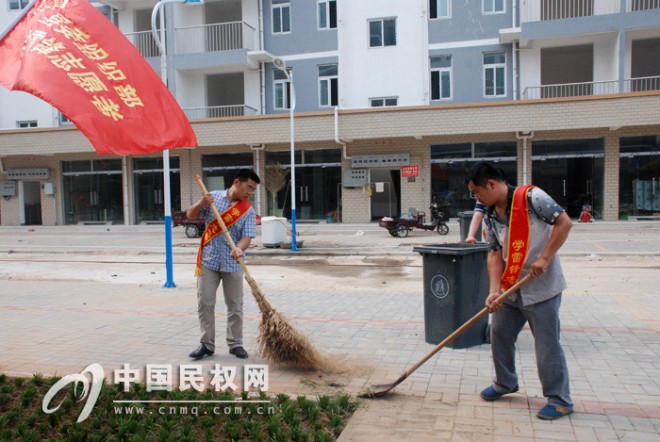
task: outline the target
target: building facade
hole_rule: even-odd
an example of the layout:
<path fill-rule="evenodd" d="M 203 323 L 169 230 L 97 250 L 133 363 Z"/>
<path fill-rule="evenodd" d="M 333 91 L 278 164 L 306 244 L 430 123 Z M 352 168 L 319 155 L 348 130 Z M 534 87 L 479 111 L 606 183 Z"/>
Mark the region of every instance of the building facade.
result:
<path fill-rule="evenodd" d="M 169 86 L 191 121 L 199 142 L 199 148 L 170 150 L 171 203 L 174 211 L 185 208 L 200 197 L 193 176 L 202 175 L 210 189 L 230 186 L 236 168 L 251 167 L 264 179 L 253 202 L 260 214 L 290 216 L 290 114 L 294 103 L 297 218 L 332 222 L 365 222 L 414 209 L 425 210 L 433 200 L 450 216 L 473 207 L 464 177 L 475 160 L 495 161 L 512 183 L 534 183 L 546 189 L 575 218 L 585 202 L 592 204 L 596 218 L 609 220 L 660 213 L 660 0 L 350 0 L 207 0 L 203 6 L 165 5 Z M 103 223 L 130 224 L 163 222 L 163 156 L 98 156 L 83 135 L 57 110 L 31 95 L 0 89 L 0 225 L 50 225 Z M 158 72 L 160 68 L 159 52 L 151 36 L 151 14 L 155 0 L 111 0 L 93 3 L 119 28 Z M 0 0 L 0 28 L 4 28 L 28 2 Z"/>

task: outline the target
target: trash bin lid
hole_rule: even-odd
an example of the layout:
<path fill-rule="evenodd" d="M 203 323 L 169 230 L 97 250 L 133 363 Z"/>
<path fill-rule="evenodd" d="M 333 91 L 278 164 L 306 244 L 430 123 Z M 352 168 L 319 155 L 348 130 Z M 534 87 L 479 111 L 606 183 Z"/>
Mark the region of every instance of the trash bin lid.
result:
<path fill-rule="evenodd" d="M 487 252 L 488 248 L 487 244 L 447 243 L 446 243 L 444 244 L 430 244 L 414 247 L 413 251 L 421 254 L 456 255 L 465 255 L 474 253 Z"/>

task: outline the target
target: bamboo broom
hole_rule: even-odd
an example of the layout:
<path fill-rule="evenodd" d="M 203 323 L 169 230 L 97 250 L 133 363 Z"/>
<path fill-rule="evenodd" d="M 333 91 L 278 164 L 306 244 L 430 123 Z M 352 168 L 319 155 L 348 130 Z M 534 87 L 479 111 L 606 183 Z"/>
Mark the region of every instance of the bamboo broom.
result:
<path fill-rule="evenodd" d="M 267 361 L 300 369 L 322 369 L 328 365 L 328 361 L 314 348 L 310 340 L 290 325 L 284 316 L 271 306 L 250 274 L 242 258 L 238 260 L 244 273 L 244 277 L 248 284 L 262 314 L 261 322 L 259 327 L 258 348 L 259 354 Z M 211 207 L 232 250 L 236 247 L 216 206 L 212 202 Z M 198 174 L 195 178 L 203 194 L 209 193 Z"/>

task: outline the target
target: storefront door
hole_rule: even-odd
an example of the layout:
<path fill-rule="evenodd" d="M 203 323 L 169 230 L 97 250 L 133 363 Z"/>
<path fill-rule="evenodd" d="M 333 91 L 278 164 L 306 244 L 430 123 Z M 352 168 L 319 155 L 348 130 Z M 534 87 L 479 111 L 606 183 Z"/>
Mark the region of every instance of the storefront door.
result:
<path fill-rule="evenodd" d="M 371 211 L 371 220 L 378 220 L 384 217 L 398 217 L 402 211 L 408 211 L 409 207 L 402 207 L 401 196 L 401 173 L 399 169 L 395 170 L 370 169 Z M 422 211 L 425 209 L 415 208 Z"/>
<path fill-rule="evenodd" d="M 336 221 L 340 220 L 341 182 L 341 149 L 321 149 L 296 152 L 296 180 L 295 184 L 296 212 L 297 219 L 304 220 L 325 220 Z M 266 172 L 266 187 L 269 193 L 268 200 L 269 214 L 291 218 L 291 187 L 290 152 L 266 152 L 266 166 L 273 169 Z M 281 170 L 283 177 L 278 182 L 287 183 L 282 187 L 271 187 L 272 183 L 267 182 L 270 174 L 272 176 L 271 181 L 275 182 L 275 178 Z"/>
<path fill-rule="evenodd" d="M 41 205 L 40 186 L 40 181 L 22 181 L 22 211 L 23 225 L 42 225 Z"/>
<path fill-rule="evenodd" d="M 123 206 L 122 177 L 121 160 L 82 160 L 78 161 L 62 161 L 63 200 L 64 208 L 64 224 L 93 223 L 101 222 L 106 223 L 120 224 L 124 223 Z"/>
<path fill-rule="evenodd" d="M 533 142 L 533 150 L 532 183 L 542 188 L 563 207 L 571 218 L 578 218 L 584 204 L 589 203 L 593 209 L 594 218 L 601 218 L 603 211 L 603 178 L 604 174 L 603 139 L 586 140 L 547 141 Z"/>
<path fill-rule="evenodd" d="M 629 216 L 645 216 L 654 215 L 660 211 L 660 135 L 653 136 L 633 137 L 625 137 L 620 139 L 620 174 L 619 178 L 620 188 L 620 201 L 619 205 L 620 217 L 625 219 Z"/>
<path fill-rule="evenodd" d="M 144 159 L 134 159 L 134 175 L 136 218 L 136 223 L 148 221 L 164 221 L 164 184 L 162 164 L 162 158 L 148 158 Z M 173 156 L 170 160 L 170 179 L 171 207 L 173 212 L 181 210 L 179 159 Z"/>
<path fill-rule="evenodd" d="M 582 206 L 587 203 L 591 204 L 595 216 L 599 218 L 602 214 L 602 187 L 594 185 L 597 180 L 602 181 L 603 158 L 588 157 L 590 158 L 556 158 L 533 161 L 533 183 L 543 189 L 563 207 L 571 218 L 579 218 Z"/>

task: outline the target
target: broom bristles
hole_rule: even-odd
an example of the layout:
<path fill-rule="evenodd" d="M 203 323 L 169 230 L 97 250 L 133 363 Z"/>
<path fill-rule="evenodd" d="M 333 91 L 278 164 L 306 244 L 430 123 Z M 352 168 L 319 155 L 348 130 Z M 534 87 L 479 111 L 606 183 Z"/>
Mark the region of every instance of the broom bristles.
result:
<path fill-rule="evenodd" d="M 332 371 L 332 364 L 316 350 L 309 339 L 290 325 L 284 316 L 272 307 L 260 290 L 254 280 L 246 277 L 254 297 L 262 314 L 261 322 L 259 327 L 258 352 L 266 361 L 281 365 L 304 370 L 317 370 Z"/>
<path fill-rule="evenodd" d="M 313 346 L 310 340 L 294 328 L 287 322 L 285 317 L 275 310 L 262 311 L 262 320 L 259 328 L 260 334 L 258 340 L 259 352 L 267 361 L 303 370 L 323 370 L 328 365 L 327 361 Z"/>

